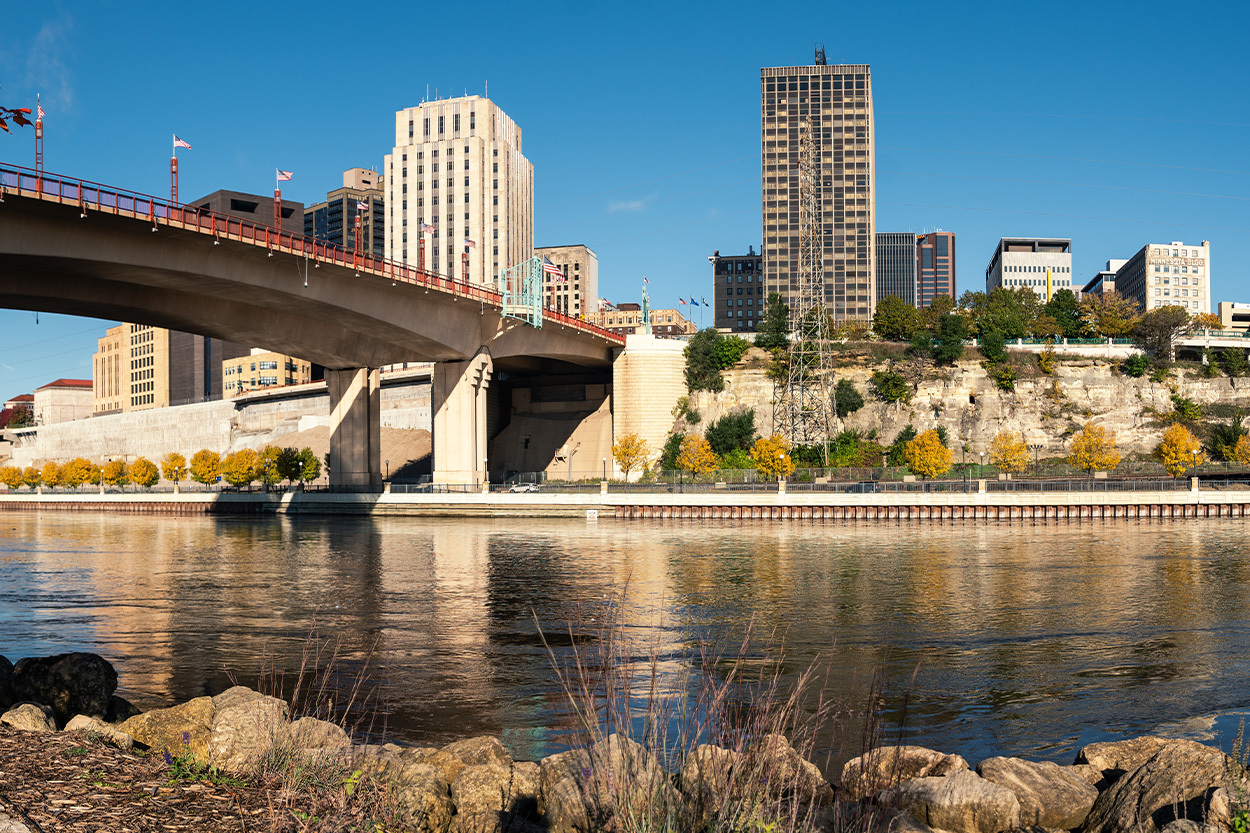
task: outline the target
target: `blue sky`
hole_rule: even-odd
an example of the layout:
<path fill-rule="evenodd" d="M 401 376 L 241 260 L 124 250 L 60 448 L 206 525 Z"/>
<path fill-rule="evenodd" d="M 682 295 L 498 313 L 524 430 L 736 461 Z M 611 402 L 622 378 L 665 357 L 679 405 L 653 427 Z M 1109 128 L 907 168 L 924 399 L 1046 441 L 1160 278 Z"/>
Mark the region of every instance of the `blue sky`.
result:
<path fill-rule="evenodd" d="M 981 288 L 991 249 L 1002 235 L 1072 237 L 1076 278 L 1089 277 L 1110 257 L 1127 257 L 1147 242 L 1212 240 L 1213 300 L 1250 301 L 1244 254 L 1250 245 L 1250 105 L 1245 38 L 1250 12 L 1232 3 L 1183 8 L 1161 3 L 938 4 L 840 3 L 425 4 L 56 2 L 10 4 L 5 13 L 7 46 L 0 58 L 0 104 L 29 107 L 41 91 L 46 112 L 45 168 L 156 195 L 167 193 L 171 133 L 194 145 L 180 154 L 182 196 L 188 199 L 222 188 L 266 193 L 276 166 L 296 172 L 283 194 L 309 204 L 323 198 L 349 166 L 379 167 L 393 143 L 393 113 L 426 97 L 485 92 L 522 126 L 525 152 L 535 167 L 536 244 L 586 243 L 599 253 L 601 296 L 617 301 L 635 300 L 644 274 L 659 306 L 710 293 L 709 253 L 739 253 L 760 242 L 759 67 L 811 63 L 814 43 L 824 43 L 830 63 L 871 63 L 876 114 L 877 228 L 882 231 L 948 229 L 957 232 L 959 290 Z M 0 310 L 0 396 L 7 398 L 61 376 L 89 378 L 92 352 L 105 322 Z M 0 136 L 0 161 L 33 165 L 33 130 Z"/>

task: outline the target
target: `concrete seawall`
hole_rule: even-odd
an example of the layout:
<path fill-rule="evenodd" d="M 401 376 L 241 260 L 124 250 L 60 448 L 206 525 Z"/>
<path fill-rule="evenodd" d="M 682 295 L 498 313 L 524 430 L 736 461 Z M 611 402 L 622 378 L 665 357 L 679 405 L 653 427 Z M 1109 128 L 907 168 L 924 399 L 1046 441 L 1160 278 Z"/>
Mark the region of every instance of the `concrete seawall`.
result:
<path fill-rule="evenodd" d="M 97 512 L 185 515 L 245 515 L 252 514 L 459 517 L 584 517 L 591 510 L 600 518 L 627 520 L 692 520 L 701 519 L 829 522 L 994 521 L 1066 522 L 1088 520 L 1210 518 L 1250 518 L 1250 492 L 1205 489 L 1198 491 L 1156 492 L 948 493 L 904 493 L 865 495 L 827 494 L 692 494 L 682 495 L 637 493 L 499 494 L 352 494 L 319 492 L 98 494 L 92 493 L 31 494 L 23 493 L 0 495 L 0 512 Z"/>

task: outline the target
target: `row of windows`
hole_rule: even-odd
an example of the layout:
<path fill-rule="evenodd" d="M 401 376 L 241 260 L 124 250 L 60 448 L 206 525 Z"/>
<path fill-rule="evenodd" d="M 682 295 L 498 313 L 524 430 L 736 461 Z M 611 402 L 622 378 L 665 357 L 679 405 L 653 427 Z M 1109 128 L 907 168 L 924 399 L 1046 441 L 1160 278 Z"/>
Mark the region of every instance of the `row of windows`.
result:
<path fill-rule="evenodd" d="M 1175 257 L 1190 257 L 1191 250 L 1187 248 L 1182 248 L 1178 249 L 1174 248 L 1170 250 L 1170 256 Z M 1169 249 L 1166 247 L 1155 247 L 1153 250 L 1153 255 L 1160 256 L 1169 256 Z M 1192 256 L 1197 257 L 1203 256 L 1203 250 L 1196 248 L 1192 250 Z"/>
<path fill-rule="evenodd" d="M 131 396 L 131 402 L 132 406 L 154 404 L 154 394 L 146 394 L 148 395 L 136 396 Z"/>
<path fill-rule="evenodd" d="M 1008 272 L 1031 272 L 1035 273 L 1044 272 L 1049 268 L 1050 272 L 1067 273 L 1071 273 L 1071 267 L 1067 266 L 1053 266 L 1049 267 L 1034 265 L 1027 265 L 1023 266 L 1017 265 L 1007 265 L 1003 268 Z"/>
<path fill-rule="evenodd" d="M 1010 286 L 1019 286 L 1042 287 L 1046 285 L 1045 279 L 1020 279 L 1006 279 L 1003 285 Z M 1069 280 L 1056 278 L 1051 281 L 1052 287 L 1066 287 L 1070 282 Z"/>
<path fill-rule="evenodd" d="M 1177 289 L 1175 290 L 1155 288 L 1153 293 L 1156 297 L 1161 295 L 1166 296 L 1173 294 L 1178 297 L 1191 297 L 1191 291 L 1188 289 Z M 1197 289 L 1192 290 L 1192 297 L 1201 297 L 1201 291 Z"/>
<path fill-rule="evenodd" d="M 1154 265 L 1153 270 L 1155 272 L 1185 274 L 1191 274 L 1198 275 L 1202 274 L 1202 267 L 1198 266 L 1189 267 L 1189 266 L 1165 266 Z"/>

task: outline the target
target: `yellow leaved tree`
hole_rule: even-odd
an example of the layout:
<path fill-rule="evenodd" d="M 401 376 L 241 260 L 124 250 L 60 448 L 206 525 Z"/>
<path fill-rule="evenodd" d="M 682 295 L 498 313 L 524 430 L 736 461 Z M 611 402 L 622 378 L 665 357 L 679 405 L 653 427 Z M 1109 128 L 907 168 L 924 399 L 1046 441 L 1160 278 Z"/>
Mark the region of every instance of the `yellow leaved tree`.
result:
<path fill-rule="evenodd" d="M 1114 433 L 1092 423 L 1088 422 L 1080 432 L 1073 439 L 1067 460 L 1070 465 L 1085 471 L 1091 472 L 1099 470 L 1107 471 L 1115 468 L 1121 460 Z"/>
<path fill-rule="evenodd" d="M 25 468 L 22 473 L 23 482 L 32 490 L 41 485 L 42 481 L 42 471 L 38 468 L 32 465 Z"/>
<path fill-rule="evenodd" d="M 204 448 L 192 455 L 189 472 L 192 480 L 205 485 L 215 482 L 221 472 L 221 456 L 217 453 Z"/>
<path fill-rule="evenodd" d="M 613 458 L 627 479 L 631 471 L 636 468 L 645 468 L 649 460 L 651 452 L 647 442 L 636 433 L 630 432 L 621 437 L 619 441 L 612 447 Z"/>
<path fill-rule="evenodd" d="M 774 434 L 769 437 L 762 437 L 756 440 L 750 452 L 750 456 L 754 464 L 755 469 L 762 475 L 769 478 L 778 478 L 788 476 L 793 473 L 795 467 L 792 458 L 789 453 L 791 448 L 790 443 L 781 434 Z"/>
<path fill-rule="evenodd" d="M 96 468 L 92 462 L 85 458 L 79 457 L 70 460 L 60 468 L 60 484 L 71 488 L 75 488 L 89 482 L 98 482 L 93 478 Z"/>
<path fill-rule="evenodd" d="M 102 473 L 102 480 L 107 485 L 120 487 L 125 485 L 130 482 L 129 471 L 124 461 L 118 460 L 111 460 L 103 466 Z"/>
<path fill-rule="evenodd" d="M 683 439 L 677 460 L 677 464 L 680 469 L 696 474 L 704 474 L 716 469 L 719 461 L 705 438 L 695 435 L 691 435 Z"/>
<path fill-rule="evenodd" d="M 165 455 L 161 461 L 161 472 L 165 479 L 176 484 L 187 476 L 187 462 L 184 456 L 176 452 L 172 452 Z"/>
<path fill-rule="evenodd" d="M 130 466 L 129 476 L 132 482 L 145 488 L 150 488 L 158 483 L 160 478 L 160 472 L 155 464 L 143 457 L 138 457 Z"/>
<path fill-rule="evenodd" d="M 1236 461 L 1244 466 L 1250 466 L 1250 435 L 1242 435 L 1235 444 L 1233 450 L 1233 456 Z"/>
<path fill-rule="evenodd" d="M 54 487 L 60 485 L 62 481 L 61 468 L 55 461 L 47 461 L 42 468 L 41 473 L 41 480 L 42 484 L 50 487 Z"/>
<path fill-rule="evenodd" d="M 1000 472 L 1015 473 L 1023 472 L 1028 466 L 1028 450 L 1021 433 L 1007 431 L 1000 431 L 990 444 L 990 461 Z"/>
<path fill-rule="evenodd" d="M 1184 474 L 1187 468 L 1195 467 L 1205 461 L 1200 442 L 1186 426 L 1175 422 L 1164 434 L 1160 444 L 1155 448 L 1155 453 L 1163 463 L 1166 470 L 1171 474 L 1178 477 Z"/>
<path fill-rule="evenodd" d="M 242 449 L 226 456 L 221 465 L 221 476 L 229 484 L 236 487 L 248 486 L 257 479 L 257 473 L 260 466 L 260 456 L 254 449 Z"/>
<path fill-rule="evenodd" d="M 0 468 L 0 482 L 9 488 L 15 490 L 20 488 L 23 483 L 22 470 L 14 466 L 5 466 Z"/>
<path fill-rule="evenodd" d="M 904 451 L 904 457 L 909 469 L 915 474 L 925 477 L 934 477 L 950 471 L 953 459 L 952 453 L 943 443 L 935 430 L 929 430 L 922 433 L 906 444 Z"/>

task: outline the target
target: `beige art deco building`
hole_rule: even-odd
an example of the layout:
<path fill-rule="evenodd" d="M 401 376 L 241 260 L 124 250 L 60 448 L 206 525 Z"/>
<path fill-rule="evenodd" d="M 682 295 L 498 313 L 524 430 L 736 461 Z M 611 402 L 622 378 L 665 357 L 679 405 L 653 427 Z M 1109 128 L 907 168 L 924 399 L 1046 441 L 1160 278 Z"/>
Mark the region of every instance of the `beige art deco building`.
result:
<path fill-rule="evenodd" d="M 429 102 L 396 112 L 394 150 L 384 158 L 386 205 L 386 257 L 417 265 L 424 226 L 425 266 L 429 271 L 463 280 L 462 255 L 468 252 L 468 282 L 494 285 L 501 270 L 529 259 L 533 254 L 533 168 L 522 152 L 522 129 L 490 100 L 475 95 Z"/>
<path fill-rule="evenodd" d="M 228 359 L 222 362 L 223 394 L 225 398 L 232 398 L 246 392 L 270 388 L 309 383 L 311 379 L 311 366 L 309 362 L 279 353 L 254 348 L 249 355 Z"/>
<path fill-rule="evenodd" d="M 1147 244 L 1117 270 L 1115 276 L 1115 287 L 1120 294 L 1136 301 L 1144 312 L 1162 306 L 1174 305 L 1186 308 L 1191 315 L 1211 312 L 1211 258 L 1209 241 L 1203 241 L 1200 245 L 1175 242 Z"/>
<path fill-rule="evenodd" d="M 876 303 L 875 170 L 873 103 L 869 65 L 826 65 L 823 49 L 817 51 L 815 65 L 761 68 L 761 139 L 764 279 L 768 291 L 777 291 L 792 308 L 799 287 L 800 209 L 799 168 L 801 140 L 808 118 L 812 125 L 819 193 L 820 269 L 825 304 L 836 320 L 872 318 Z"/>
<path fill-rule="evenodd" d="M 567 246 L 539 247 L 534 248 L 535 256 L 549 260 L 563 273 L 558 276 L 546 271 L 543 274 L 543 298 L 546 306 L 572 316 L 589 316 L 598 310 L 598 266 L 596 253 L 585 245 L 569 245 Z"/>
<path fill-rule="evenodd" d="M 93 358 L 93 415 L 100 415 L 193 403 L 221 398 L 222 390 L 221 365 L 223 359 L 245 354 L 247 350 L 240 345 L 192 334 L 139 324 L 123 323 L 106 331 Z"/>

